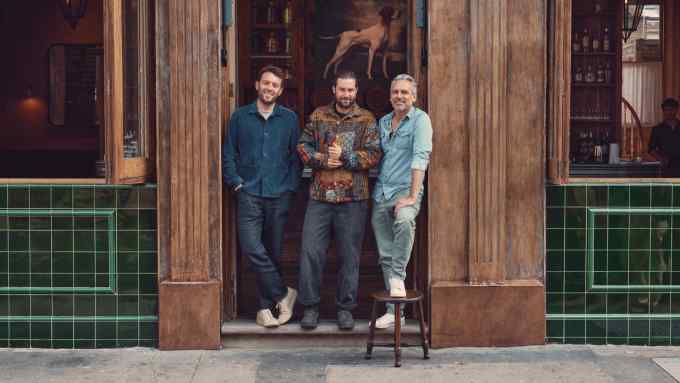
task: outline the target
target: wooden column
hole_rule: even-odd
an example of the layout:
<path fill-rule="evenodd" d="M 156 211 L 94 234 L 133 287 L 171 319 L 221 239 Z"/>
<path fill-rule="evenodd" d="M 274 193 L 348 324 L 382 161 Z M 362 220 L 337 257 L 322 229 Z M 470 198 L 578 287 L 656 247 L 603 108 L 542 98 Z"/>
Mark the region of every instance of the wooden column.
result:
<path fill-rule="evenodd" d="M 434 149 L 429 176 L 429 244 L 431 292 L 431 333 L 433 346 L 496 346 L 542 344 L 545 336 L 543 269 L 545 155 L 546 55 L 547 49 L 546 0 L 430 0 L 428 13 L 430 22 L 429 110 L 434 126 Z"/>
<path fill-rule="evenodd" d="M 157 74 L 158 173 L 159 307 L 159 345 L 161 349 L 190 349 L 203 348 L 214 349 L 220 347 L 221 279 L 221 192 L 220 145 L 222 86 L 219 51 L 220 47 L 220 2 L 212 0 L 156 0 Z"/>
<path fill-rule="evenodd" d="M 662 24 L 663 28 L 663 74 L 664 88 L 663 86 L 664 97 L 671 97 L 680 98 L 680 71 L 677 69 L 680 64 L 680 4 L 675 0 L 665 0 L 663 3 L 663 20 Z"/>

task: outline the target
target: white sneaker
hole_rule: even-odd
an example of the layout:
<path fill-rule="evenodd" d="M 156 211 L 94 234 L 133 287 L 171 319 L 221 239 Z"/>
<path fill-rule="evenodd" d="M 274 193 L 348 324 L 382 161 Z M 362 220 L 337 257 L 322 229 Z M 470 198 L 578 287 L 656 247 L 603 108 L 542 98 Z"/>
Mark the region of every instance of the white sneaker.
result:
<path fill-rule="evenodd" d="M 256 324 L 268 328 L 279 327 L 279 322 L 273 315 L 269 309 L 264 309 L 257 312 L 256 320 Z"/>
<path fill-rule="evenodd" d="M 395 322 L 395 315 L 391 313 L 387 313 L 382 316 L 376 320 L 375 324 L 375 328 L 379 329 L 383 329 L 388 328 L 394 326 Z M 401 316 L 401 325 L 404 326 L 405 324 L 405 317 Z"/>
<path fill-rule="evenodd" d="M 406 297 L 406 291 L 404 283 L 404 281 L 397 278 L 389 278 L 390 290 L 390 296 L 393 297 Z"/>
<path fill-rule="evenodd" d="M 297 291 L 290 287 L 288 287 L 286 296 L 276 305 L 279 311 L 278 324 L 282 325 L 288 322 L 291 318 L 293 314 L 293 309 L 296 301 L 297 295 Z"/>

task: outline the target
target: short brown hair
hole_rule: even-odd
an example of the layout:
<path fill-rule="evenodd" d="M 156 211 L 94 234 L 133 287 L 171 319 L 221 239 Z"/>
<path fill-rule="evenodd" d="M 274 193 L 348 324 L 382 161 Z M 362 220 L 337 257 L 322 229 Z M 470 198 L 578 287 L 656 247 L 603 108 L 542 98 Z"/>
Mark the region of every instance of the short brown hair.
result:
<path fill-rule="evenodd" d="M 282 69 L 276 66 L 272 65 L 267 65 L 259 70 L 258 75 L 258 81 L 261 80 L 263 74 L 268 72 L 271 73 L 277 77 L 283 82 L 284 78 L 284 73 Z"/>
<path fill-rule="evenodd" d="M 337 81 L 341 79 L 353 79 L 355 82 L 356 87 L 358 88 L 359 83 L 357 76 L 353 71 L 349 70 L 342 70 L 342 71 L 338 73 L 335 77 L 335 82 L 334 80 L 333 86 L 337 86 Z"/>

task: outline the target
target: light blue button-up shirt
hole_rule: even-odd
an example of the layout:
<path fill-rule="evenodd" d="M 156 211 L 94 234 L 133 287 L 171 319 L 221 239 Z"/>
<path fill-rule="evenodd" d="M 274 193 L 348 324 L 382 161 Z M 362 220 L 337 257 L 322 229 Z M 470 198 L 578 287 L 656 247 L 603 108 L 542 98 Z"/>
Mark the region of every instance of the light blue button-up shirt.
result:
<path fill-rule="evenodd" d="M 411 187 L 412 169 L 426 171 L 432 149 L 432 125 L 429 116 L 423 111 L 413 106 L 394 133 L 390 137 L 393 116 L 393 112 L 386 115 L 379 121 L 380 136 L 383 153 L 378 179 L 375 186 L 373 196 L 375 200 L 379 202 L 393 198 L 398 192 Z"/>

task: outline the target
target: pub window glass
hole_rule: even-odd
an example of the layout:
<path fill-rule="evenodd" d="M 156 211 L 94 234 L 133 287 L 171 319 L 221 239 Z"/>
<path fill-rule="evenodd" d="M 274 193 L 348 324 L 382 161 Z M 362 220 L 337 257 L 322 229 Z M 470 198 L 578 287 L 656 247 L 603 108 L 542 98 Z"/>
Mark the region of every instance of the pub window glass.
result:
<path fill-rule="evenodd" d="M 146 30 L 148 26 L 148 0 L 125 0 L 123 8 L 123 45 L 124 59 L 123 76 L 124 92 L 123 151 L 124 158 L 147 157 L 148 133 L 147 94 L 148 90 L 146 76 L 148 65 L 147 55 Z"/>

